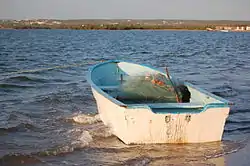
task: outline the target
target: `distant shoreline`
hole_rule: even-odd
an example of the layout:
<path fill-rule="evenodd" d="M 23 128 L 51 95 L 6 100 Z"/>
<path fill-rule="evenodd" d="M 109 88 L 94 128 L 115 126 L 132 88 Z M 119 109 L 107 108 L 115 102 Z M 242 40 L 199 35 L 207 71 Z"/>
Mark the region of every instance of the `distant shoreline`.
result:
<path fill-rule="evenodd" d="M 16 28 L 12 27 L 14 28 L 0 28 L 1 31 L 1 29 L 4 30 L 84 30 L 82 31 L 86 30 L 90 30 L 89 31 L 93 30 L 108 31 L 146 31 L 146 30 L 150 31 L 154 30 L 155 31 L 207 31 L 207 30 L 191 29 L 152 29 L 154 28 L 150 29 L 151 28 L 147 29 L 82 29 L 60 28 Z"/>
<path fill-rule="evenodd" d="M 62 28 L 1 28 L 0 26 L 0 30 L 70 30 L 87 31 L 196 31 L 213 32 L 222 32 L 224 31 L 216 30 L 210 31 L 206 30 L 196 29 L 78 29 Z M 250 32 L 250 31 L 237 31 L 234 30 L 230 31 L 227 32 Z"/>
<path fill-rule="evenodd" d="M 196 20 L 93 20 L 87 20 L 89 19 L 81 20 L 63 20 L 41 19 L 33 19 L 31 20 L 0 20 L 0 29 L 61 29 L 84 30 L 163 30 L 186 31 L 221 31 L 225 32 L 227 31 L 240 32 L 244 31 L 245 32 L 250 32 L 250 21 L 212 21 L 206 20 L 208 21 Z"/>

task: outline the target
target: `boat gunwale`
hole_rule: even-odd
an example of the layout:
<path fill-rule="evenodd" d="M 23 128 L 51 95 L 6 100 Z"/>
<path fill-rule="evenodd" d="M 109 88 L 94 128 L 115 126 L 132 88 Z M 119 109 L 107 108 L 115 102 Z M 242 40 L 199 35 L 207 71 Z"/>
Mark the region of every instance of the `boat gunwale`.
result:
<path fill-rule="evenodd" d="M 209 108 L 219 108 L 228 107 L 233 104 L 233 103 L 223 98 L 213 94 L 199 87 L 188 82 L 184 82 L 184 84 L 206 95 L 219 101 L 221 102 L 203 104 L 205 105 L 196 104 L 194 103 L 192 107 L 192 103 L 186 104 L 188 103 L 158 103 L 154 105 L 165 105 L 157 108 L 176 109 L 195 109 L 200 108 L 200 111 L 191 113 L 199 113 L 204 111 Z M 125 104 L 122 102 L 109 95 L 109 94 L 105 92 L 98 86 L 92 81 L 92 73 L 95 69 L 96 68 L 105 64 L 111 63 L 115 63 L 124 62 L 142 66 L 147 67 L 156 71 L 160 72 L 165 75 L 165 73 L 161 70 L 147 65 L 134 63 L 132 62 L 116 60 L 110 60 L 96 64 L 89 68 L 87 76 L 87 80 L 91 87 L 92 88 L 100 94 L 109 100 L 113 103 L 121 107 L 132 109 L 142 108 L 151 110 L 151 108 L 148 103 L 142 104 Z M 182 112 L 184 113 L 188 113 L 188 111 L 186 112 Z"/>

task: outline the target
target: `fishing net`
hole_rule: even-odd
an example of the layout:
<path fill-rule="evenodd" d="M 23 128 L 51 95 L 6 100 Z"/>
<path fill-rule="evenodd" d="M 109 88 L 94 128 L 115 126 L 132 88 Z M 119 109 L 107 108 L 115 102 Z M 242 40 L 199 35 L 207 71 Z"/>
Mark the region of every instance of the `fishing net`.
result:
<path fill-rule="evenodd" d="M 124 102 L 129 103 L 146 103 L 144 102 L 151 103 L 161 103 L 166 102 L 170 103 L 185 102 L 189 102 L 190 96 L 190 92 L 188 95 L 188 89 L 182 84 L 178 82 L 174 81 L 171 80 L 164 75 L 162 74 L 156 73 L 158 74 L 148 74 L 140 76 L 130 76 L 121 84 L 120 91 L 118 95 L 118 99 Z"/>

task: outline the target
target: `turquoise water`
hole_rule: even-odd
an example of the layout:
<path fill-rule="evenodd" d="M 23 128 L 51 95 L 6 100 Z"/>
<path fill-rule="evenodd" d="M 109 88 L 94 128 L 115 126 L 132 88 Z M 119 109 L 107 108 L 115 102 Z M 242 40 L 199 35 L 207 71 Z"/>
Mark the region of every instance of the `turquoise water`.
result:
<path fill-rule="evenodd" d="M 240 149 L 249 146 L 250 119 L 250 33 L 231 33 L 192 31 L 87 31 L 65 30 L 0 30 L 0 148 L 0 165 L 112 165 L 211 165 L 225 163 L 221 161 L 213 161 L 217 159 L 223 160 L 226 155 L 232 153 L 240 153 Z M 222 142 L 199 144 L 177 145 L 125 145 L 111 133 L 109 129 L 102 124 L 98 116 L 95 102 L 89 86 L 86 81 L 86 74 L 89 67 L 104 60 L 112 59 L 128 60 L 133 62 L 147 64 L 159 68 L 168 67 L 170 73 L 178 78 L 192 83 L 211 92 L 235 103 L 232 107 L 226 124 Z"/>

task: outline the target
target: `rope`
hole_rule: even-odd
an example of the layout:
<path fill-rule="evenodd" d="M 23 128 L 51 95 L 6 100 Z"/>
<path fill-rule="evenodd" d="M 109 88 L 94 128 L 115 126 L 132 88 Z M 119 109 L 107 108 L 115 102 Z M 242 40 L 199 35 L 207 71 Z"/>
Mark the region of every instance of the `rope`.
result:
<path fill-rule="evenodd" d="M 166 74 L 168 78 L 169 79 L 171 84 L 172 84 L 172 88 L 173 87 L 175 92 L 176 100 L 178 103 L 182 102 L 178 95 L 178 92 L 175 86 L 170 77 L 169 72 L 167 68 L 166 66 L 166 70 L 165 68 L 166 71 Z"/>
<path fill-rule="evenodd" d="M 90 65 L 95 64 L 100 61 L 94 61 L 92 62 L 88 62 L 76 63 L 68 65 L 64 65 L 51 67 L 45 68 L 34 69 L 24 70 L 20 70 L 13 72 L 6 73 L 2 73 L 0 76 L 3 77 L 9 76 L 17 74 L 28 73 L 33 73 L 37 72 L 46 71 L 57 69 L 61 69 L 73 67 L 76 67 L 84 65 Z"/>

